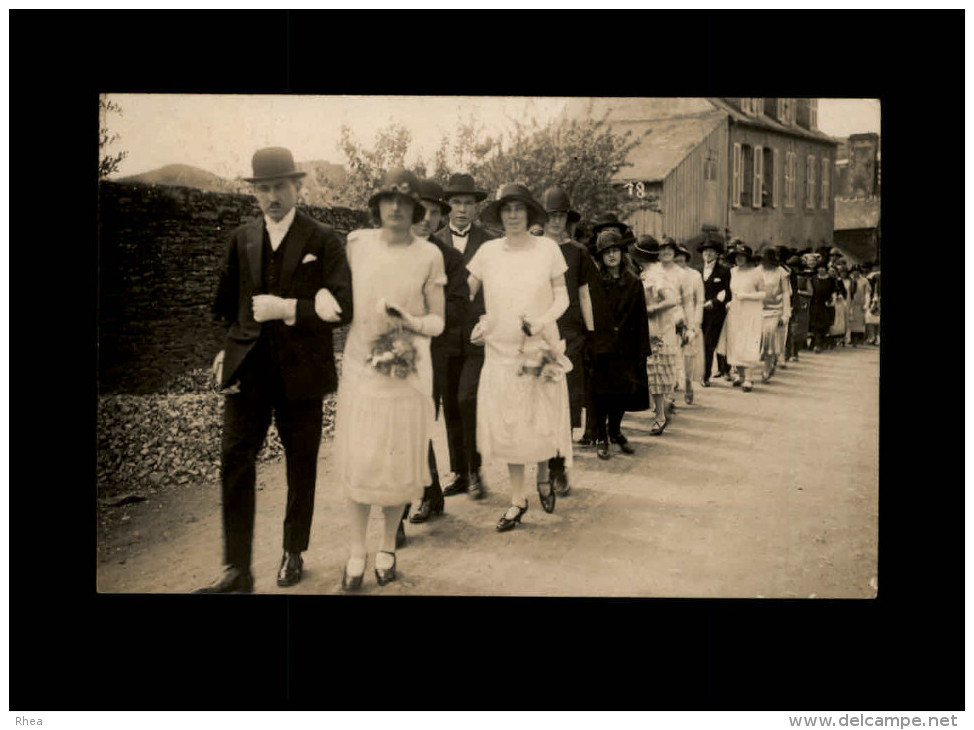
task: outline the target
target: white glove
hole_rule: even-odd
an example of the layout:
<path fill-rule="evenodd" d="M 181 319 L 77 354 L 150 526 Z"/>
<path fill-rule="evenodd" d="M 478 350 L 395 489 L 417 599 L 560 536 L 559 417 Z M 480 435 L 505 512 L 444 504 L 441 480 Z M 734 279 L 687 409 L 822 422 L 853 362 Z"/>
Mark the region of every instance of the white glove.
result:
<path fill-rule="evenodd" d="M 722 289 L 717 293 L 716 298 L 717 301 L 722 302 L 726 299 L 726 291 Z"/>
<path fill-rule="evenodd" d="M 295 300 L 287 300 L 274 295 L 262 294 L 253 296 L 252 301 L 255 321 L 261 323 L 274 320 L 282 320 L 288 317 L 288 302 L 292 302 Z"/>
<path fill-rule="evenodd" d="M 222 350 L 217 353 L 214 359 L 212 366 L 212 371 L 218 387 L 219 387 L 222 380 L 223 363 L 226 351 Z"/>
<path fill-rule="evenodd" d="M 326 322 L 339 322 L 342 309 L 335 298 L 327 288 L 322 288 L 317 293 L 315 297 L 315 311 L 319 318 Z"/>

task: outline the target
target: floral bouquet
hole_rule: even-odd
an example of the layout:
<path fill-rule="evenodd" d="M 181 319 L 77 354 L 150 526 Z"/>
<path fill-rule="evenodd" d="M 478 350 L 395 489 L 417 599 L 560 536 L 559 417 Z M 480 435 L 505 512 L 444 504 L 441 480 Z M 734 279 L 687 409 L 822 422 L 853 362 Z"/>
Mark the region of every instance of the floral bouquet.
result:
<path fill-rule="evenodd" d="M 375 338 L 371 344 L 371 352 L 366 362 L 379 372 L 389 377 L 406 378 L 411 374 L 417 372 L 416 363 L 417 351 L 411 337 L 405 332 L 401 326 L 396 326 Z"/>
<path fill-rule="evenodd" d="M 563 338 L 551 343 L 550 334 L 546 331 L 541 333 L 544 344 L 541 348 L 532 348 L 529 352 L 525 352 L 524 347 L 527 337 L 528 328 L 524 317 L 522 317 L 522 328 L 525 333 L 525 338 L 519 351 L 517 366 L 517 372 L 519 376 L 530 375 L 540 379 L 544 382 L 558 382 L 562 380 L 565 374 L 573 368 L 572 364 L 565 354 L 566 343 Z"/>

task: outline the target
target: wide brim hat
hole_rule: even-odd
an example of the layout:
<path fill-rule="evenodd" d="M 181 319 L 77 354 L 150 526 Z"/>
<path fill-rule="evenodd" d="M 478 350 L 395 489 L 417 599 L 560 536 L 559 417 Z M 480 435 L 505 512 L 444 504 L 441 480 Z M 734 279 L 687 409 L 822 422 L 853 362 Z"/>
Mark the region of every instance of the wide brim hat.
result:
<path fill-rule="evenodd" d="M 597 236 L 599 232 L 607 228 L 614 227 L 623 235 L 630 227 L 626 224 L 618 220 L 617 216 L 611 213 L 607 213 L 599 216 L 594 223 L 592 227 L 592 235 Z"/>
<path fill-rule="evenodd" d="M 747 244 L 739 243 L 733 250 L 733 254 L 735 257 L 742 254 L 747 256 L 750 261 L 754 261 L 755 257 L 754 253 L 750 246 L 745 245 Z"/>
<path fill-rule="evenodd" d="M 580 213 L 572 209 L 569 196 L 562 188 L 556 187 L 546 189 L 542 195 L 540 202 L 548 214 L 563 212 L 567 214 L 567 223 L 577 223 L 581 218 Z"/>
<path fill-rule="evenodd" d="M 421 202 L 419 179 L 412 173 L 402 168 L 393 168 L 386 173 L 379 187 L 368 200 L 368 208 L 377 207 L 380 198 L 390 196 L 401 196 L 414 202 L 412 218 L 414 224 L 422 221 L 425 216 L 425 209 Z"/>
<path fill-rule="evenodd" d="M 270 147 L 257 150 L 252 157 L 252 177 L 242 178 L 247 182 L 253 183 L 284 178 L 297 178 L 304 177 L 307 173 L 296 169 L 292 154 L 288 149 L 281 147 Z"/>
<path fill-rule="evenodd" d="M 475 185 L 474 179 L 471 175 L 460 173 L 451 175 L 443 192 L 443 199 L 447 200 L 456 195 L 472 195 L 478 203 L 484 200 L 489 196 L 486 191 L 477 189 Z"/>
<path fill-rule="evenodd" d="M 768 247 L 763 249 L 759 253 L 759 257 L 762 261 L 766 260 L 775 264 L 779 263 L 779 259 L 777 251 L 773 248 Z"/>
<path fill-rule="evenodd" d="M 688 262 L 692 257 L 690 250 L 686 246 L 682 244 L 678 244 L 677 249 L 678 254 L 684 255 Z"/>
<path fill-rule="evenodd" d="M 665 235 L 659 243 L 659 250 L 662 251 L 662 249 L 668 247 L 672 249 L 675 255 L 679 250 L 679 244 L 675 240 Z"/>
<path fill-rule="evenodd" d="M 630 248 L 630 252 L 638 258 L 642 258 L 651 261 L 658 260 L 660 245 L 658 241 L 652 236 L 648 234 L 642 234 L 639 238 Z"/>
<path fill-rule="evenodd" d="M 508 184 L 503 186 L 498 190 L 496 199 L 487 205 L 481 215 L 481 219 L 485 224 L 503 226 L 499 215 L 500 209 L 506 202 L 517 201 L 524 203 L 535 216 L 534 221 L 529 214 L 529 227 L 534 223 L 543 223 L 547 221 L 547 214 L 545 210 L 531 194 L 525 186 L 518 184 Z"/>
<path fill-rule="evenodd" d="M 433 180 L 421 179 L 419 185 L 420 200 L 426 200 L 440 204 L 439 205 L 442 213 L 445 215 L 451 212 L 452 207 L 443 200 L 443 188 Z"/>
<path fill-rule="evenodd" d="M 705 229 L 685 242 L 688 248 L 696 248 L 697 252 L 702 252 L 706 247 L 719 252 L 717 253 L 723 253 L 725 249 L 725 238 L 721 233 L 715 230 Z"/>

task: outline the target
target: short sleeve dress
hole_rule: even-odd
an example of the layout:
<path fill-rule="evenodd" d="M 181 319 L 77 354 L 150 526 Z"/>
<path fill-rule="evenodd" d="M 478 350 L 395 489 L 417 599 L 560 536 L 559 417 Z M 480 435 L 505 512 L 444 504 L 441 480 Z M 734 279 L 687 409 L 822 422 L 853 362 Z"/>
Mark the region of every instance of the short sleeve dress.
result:
<path fill-rule="evenodd" d="M 428 315 L 428 295 L 434 287 L 443 287 L 446 282 L 442 252 L 431 242 L 416 237 L 407 245 L 391 246 L 381 239 L 378 228 L 350 232 L 346 252 L 352 274 L 354 315 L 345 344 L 337 401 L 334 452 L 337 473 L 347 499 L 360 503 L 393 506 L 422 498 L 423 487 L 430 482 L 427 453 L 433 416 L 430 338 L 413 333 L 410 337 L 417 351 L 416 371 L 404 378 L 383 374 L 368 364 L 372 343 L 377 337 L 395 328 L 395 320 L 376 310 L 380 297 L 415 316 Z"/>
<path fill-rule="evenodd" d="M 648 315 L 648 326 L 652 353 L 647 361 L 647 368 L 650 393 L 654 395 L 667 394 L 672 390 L 676 380 L 676 359 L 681 353 L 681 341 L 676 332 L 676 324 L 682 317 L 682 307 L 680 291 L 680 280 L 674 275 L 667 275 L 660 263 L 651 263 L 640 275 L 644 290 L 647 304 L 655 304 L 667 299 L 675 299 L 679 305 Z"/>
<path fill-rule="evenodd" d="M 564 456 L 566 466 L 572 466 L 572 447 L 568 389 L 565 377 L 550 381 L 520 372 L 520 365 L 538 356 L 543 348 L 564 347 L 557 324 L 552 322 L 541 333 L 528 337 L 521 330 L 522 316 L 537 317 L 549 309 L 554 297 L 551 279 L 565 274 L 567 266 L 558 244 L 544 236 L 534 238 L 529 247 L 512 247 L 506 237 L 484 242 L 466 267 L 482 283 L 486 312 L 484 319 L 485 360 L 480 379 L 477 398 L 477 446 L 484 459 L 495 459 L 511 464 L 526 464 L 543 461 L 556 456 Z"/>
<path fill-rule="evenodd" d="M 758 367 L 761 363 L 761 347 L 763 320 L 763 296 L 757 297 L 752 296 L 764 290 L 764 284 L 758 266 L 747 269 L 736 267 L 732 269 L 730 284 L 732 298 L 718 345 L 718 352 L 725 351 L 729 365 L 736 367 Z"/>

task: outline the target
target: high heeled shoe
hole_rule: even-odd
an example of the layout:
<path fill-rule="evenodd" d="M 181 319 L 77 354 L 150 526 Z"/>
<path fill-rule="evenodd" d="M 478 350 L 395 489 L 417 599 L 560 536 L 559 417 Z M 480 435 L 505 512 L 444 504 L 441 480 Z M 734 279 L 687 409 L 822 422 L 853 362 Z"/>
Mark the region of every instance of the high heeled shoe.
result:
<path fill-rule="evenodd" d="M 528 504 L 526 500 L 524 507 L 512 504 L 498 522 L 495 529 L 500 532 L 507 531 L 512 529 L 521 522 L 521 518 L 528 509 Z"/>
<path fill-rule="evenodd" d="M 364 576 L 366 560 L 363 557 L 363 562 L 362 573 L 355 575 L 350 575 L 348 571 L 348 561 L 343 570 L 342 581 L 341 586 L 343 590 L 347 591 L 359 589 L 362 585 Z"/>
<path fill-rule="evenodd" d="M 556 495 L 551 483 L 550 481 L 541 481 L 537 482 L 537 491 L 539 496 L 539 500 L 544 511 L 549 514 L 554 511 L 556 502 Z M 543 493 L 541 488 L 543 484 L 548 486 L 547 494 Z"/>
<path fill-rule="evenodd" d="M 393 559 L 393 565 L 389 568 L 380 568 L 377 564 L 374 570 L 377 582 L 381 587 L 395 580 L 397 576 L 396 569 L 396 555 L 394 552 L 380 551 L 376 554 L 383 554 L 392 555 Z"/>

